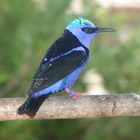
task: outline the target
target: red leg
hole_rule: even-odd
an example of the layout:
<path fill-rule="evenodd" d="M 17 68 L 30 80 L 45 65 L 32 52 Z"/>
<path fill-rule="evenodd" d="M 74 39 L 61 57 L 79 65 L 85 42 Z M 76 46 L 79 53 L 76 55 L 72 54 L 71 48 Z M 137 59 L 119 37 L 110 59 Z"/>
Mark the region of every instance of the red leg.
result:
<path fill-rule="evenodd" d="M 66 93 L 67 93 L 71 96 L 73 96 L 71 97 L 75 100 L 81 95 L 79 93 L 72 90 L 68 88 L 65 89 Z"/>
<path fill-rule="evenodd" d="M 75 95 L 71 97 L 75 100 L 79 98 L 78 97 L 81 95 L 77 92 L 74 94 Z"/>
<path fill-rule="evenodd" d="M 65 89 L 66 93 L 71 94 L 71 90 L 68 88 Z"/>

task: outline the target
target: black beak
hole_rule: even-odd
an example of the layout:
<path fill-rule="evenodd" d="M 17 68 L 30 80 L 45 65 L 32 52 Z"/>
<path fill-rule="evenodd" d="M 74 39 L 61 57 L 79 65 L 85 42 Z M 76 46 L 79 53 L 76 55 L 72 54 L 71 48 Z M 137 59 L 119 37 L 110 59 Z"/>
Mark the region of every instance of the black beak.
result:
<path fill-rule="evenodd" d="M 115 32 L 117 30 L 110 28 L 102 28 L 96 27 L 95 29 L 97 30 L 95 31 L 96 33 L 107 32 Z"/>

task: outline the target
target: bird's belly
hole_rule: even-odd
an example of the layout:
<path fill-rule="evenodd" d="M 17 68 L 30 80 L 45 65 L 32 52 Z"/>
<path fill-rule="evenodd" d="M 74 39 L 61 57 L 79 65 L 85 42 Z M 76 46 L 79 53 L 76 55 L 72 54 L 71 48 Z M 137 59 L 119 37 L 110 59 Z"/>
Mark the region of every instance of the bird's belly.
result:
<path fill-rule="evenodd" d="M 86 63 L 74 71 L 66 77 L 64 78 L 63 82 L 63 86 L 66 88 L 70 88 L 74 83 L 77 79 L 82 71 L 86 65 Z"/>
<path fill-rule="evenodd" d="M 78 69 L 76 70 L 67 77 L 66 85 L 65 86 L 66 88 L 70 88 L 74 83 L 76 81 L 82 70 Z"/>

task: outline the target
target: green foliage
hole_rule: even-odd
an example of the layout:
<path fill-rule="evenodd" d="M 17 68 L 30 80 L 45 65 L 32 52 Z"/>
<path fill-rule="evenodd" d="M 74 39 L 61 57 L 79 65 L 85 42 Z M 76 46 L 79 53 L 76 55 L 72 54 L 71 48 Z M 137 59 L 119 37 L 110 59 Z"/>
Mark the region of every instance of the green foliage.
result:
<path fill-rule="evenodd" d="M 17 1 L 3 0 L 0 5 L 1 17 L 0 27 L 1 33 L 2 38 L 0 38 L 0 44 L 1 58 L 0 63 L 2 63 L 0 71 L 2 76 L 0 78 L 1 93 L 7 96 L 22 96 L 22 93 L 25 93 L 28 86 L 31 78 L 35 72 L 34 70 L 39 64 L 43 54 L 51 43 L 55 40 L 57 36 L 59 36 L 63 29 L 65 25 L 65 20 L 63 10 L 67 9 L 68 2 L 63 0 L 59 1 L 59 7 L 52 1 L 47 1 L 45 6 L 43 5 L 47 10 L 42 11 L 42 7 L 39 7 L 37 1 L 28 0 L 22 1 Z M 12 95 L 11 93 L 16 93 Z M 63 25 L 62 23 L 63 20 Z"/>
<path fill-rule="evenodd" d="M 69 21 L 77 16 L 73 14 L 65 14 L 70 4 L 70 1 L 62 0 L 57 1 L 53 0 L 23 0 L 25 1 L 17 0 L 1 0 L 0 5 L 0 65 L 0 83 L 1 97 L 25 96 L 27 90 L 33 76 L 44 54 L 53 41 L 61 34 L 64 28 Z M 133 15 L 130 19 L 127 12 L 116 12 L 108 11 L 102 8 L 96 3 L 89 0 L 85 0 L 84 3 L 83 16 L 95 22 L 96 25 L 109 27 L 109 26 L 114 28 L 118 31 L 115 33 L 98 35 L 91 45 L 91 56 L 89 64 L 84 73 L 89 69 L 95 68 L 103 77 L 106 87 L 110 92 L 123 93 L 138 92 L 140 88 L 140 71 L 139 73 L 140 65 L 139 61 L 140 59 L 140 46 L 139 48 L 140 41 L 139 37 L 140 31 L 137 15 Z M 9 140 L 9 138 L 16 140 L 24 140 L 28 139 L 33 140 L 43 139 L 62 140 L 77 140 L 75 139 L 84 140 L 92 140 L 96 139 L 113 140 L 118 139 L 122 140 L 137 139 L 140 137 L 139 117 L 133 118 L 110 118 L 94 120 L 87 120 L 83 119 L 73 120 L 61 120 L 27 121 L 17 121 L 1 122 L 0 129 L 0 140 Z M 87 86 L 81 81 L 82 74 L 74 87 L 75 88 L 82 91 Z"/>

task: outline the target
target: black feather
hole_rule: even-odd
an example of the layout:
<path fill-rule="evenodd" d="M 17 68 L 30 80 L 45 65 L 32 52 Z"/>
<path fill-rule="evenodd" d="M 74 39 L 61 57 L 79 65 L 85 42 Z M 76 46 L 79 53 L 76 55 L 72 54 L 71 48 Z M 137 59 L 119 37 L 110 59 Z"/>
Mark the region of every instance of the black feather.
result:
<path fill-rule="evenodd" d="M 50 61 L 45 63 L 40 66 L 36 75 L 33 80 L 31 87 L 29 91 L 29 94 L 33 94 L 39 91 L 52 85 L 58 81 L 62 79 L 66 76 L 70 74 L 72 72 L 77 68 L 79 67 L 86 61 L 87 55 L 85 51 L 73 51 L 67 55 L 60 57 L 60 58 L 53 61 Z"/>
<path fill-rule="evenodd" d="M 29 96 L 27 100 L 18 108 L 17 113 L 21 115 L 23 114 L 27 114 L 28 116 L 32 118 L 33 117 L 37 114 L 36 113 L 40 107 L 43 102 L 49 95 L 44 95 L 37 97 L 33 96 Z"/>
<path fill-rule="evenodd" d="M 65 53 L 68 52 L 74 48 L 76 48 L 80 46 L 83 46 L 80 42 L 75 35 L 72 34 L 69 30 L 65 30 L 61 37 L 56 40 L 51 46 L 48 51 L 46 56 L 47 56 L 48 59 L 54 58 L 55 57 L 60 56 L 60 55 Z"/>

